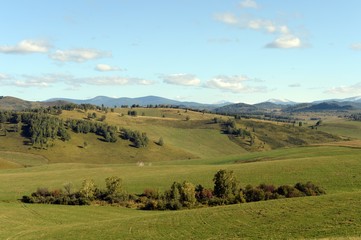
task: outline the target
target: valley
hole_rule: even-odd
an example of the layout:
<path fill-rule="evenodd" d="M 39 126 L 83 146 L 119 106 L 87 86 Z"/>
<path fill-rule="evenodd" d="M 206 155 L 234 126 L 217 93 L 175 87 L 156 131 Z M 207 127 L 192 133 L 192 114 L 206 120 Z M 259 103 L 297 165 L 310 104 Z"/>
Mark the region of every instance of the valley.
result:
<path fill-rule="evenodd" d="M 130 110 L 137 112 L 136 116 L 128 115 L 129 108 L 82 110 L 84 109 L 63 110 L 58 114 L 51 116 L 65 121 L 70 119 L 97 122 L 118 128 L 115 142 L 105 142 L 102 137 L 93 133 L 76 133 L 66 126 L 70 139 L 66 142 L 57 137 L 49 141 L 47 146 L 35 147 L 28 143 L 29 139 L 19 131 L 12 131 L 14 125 L 7 121 L 1 124 L 3 129 L 7 129 L 6 136 L 0 136 L 0 222 L 4 230 L 0 231 L 0 238 L 5 239 L 98 239 L 104 236 L 108 239 L 138 239 L 142 238 L 157 239 L 209 239 L 214 238 L 237 239 L 273 239 L 318 238 L 344 239 L 357 238 L 361 234 L 359 217 L 361 210 L 358 204 L 361 192 L 361 122 L 340 118 L 338 114 L 327 112 L 299 113 L 296 118 L 303 119 L 302 124 L 220 115 L 213 113 L 177 108 L 153 108 L 135 107 Z M 141 193 L 146 189 L 166 190 L 175 181 L 181 182 L 185 180 L 209 188 L 213 188 L 212 176 L 221 169 L 232 170 L 243 188 L 249 184 L 255 186 L 262 183 L 280 185 L 311 181 L 320 186 L 326 191 L 326 195 L 320 196 L 272 200 L 213 207 L 203 207 L 173 211 L 147 211 L 117 206 L 102 206 L 94 204 L 87 206 L 72 206 L 37 204 L 24 204 L 18 200 L 24 195 L 28 195 L 40 188 L 61 189 L 69 182 L 78 190 L 84 179 L 92 179 L 97 186 L 105 188 L 104 179 L 111 176 L 122 178 L 124 188 L 130 193 Z M 121 128 L 145 133 L 149 139 L 147 147 L 134 147 L 131 142 L 121 138 Z M 323 122 L 313 129 L 309 126 L 315 126 L 320 117 Z M 98 119 L 88 119 L 95 112 Z M 25 123 L 20 123 L 20 129 L 26 128 Z M 231 125 L 236 134 L 226 128 Z M 156 144 L 162 137 L 163 145 Z"/>

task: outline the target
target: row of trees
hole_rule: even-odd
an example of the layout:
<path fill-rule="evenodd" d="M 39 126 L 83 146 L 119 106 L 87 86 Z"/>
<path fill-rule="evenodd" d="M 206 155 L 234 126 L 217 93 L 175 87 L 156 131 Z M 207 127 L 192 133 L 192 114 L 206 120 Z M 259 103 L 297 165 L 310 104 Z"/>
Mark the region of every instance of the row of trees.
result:
<path fill-rule="evenodd" d="M 293 186 L 288 185 L 284 185 L 277 187 L 273 185 L 261 184 L 255 187 L 248 185 L 244 188 L 241 187 L 233 172 L 226 170 L 219 170 L 214 176 L 213 180 L 214 184 L 213 189 L 205 188 L 201 185 L 196 186 L 187 181 L 181 183 L 175 182 L 171 185 L 169 189 L 163 192 L 152 189 L 145 189 L 142 194 L 128 194 L 124 189 L 122 185 L 122 180 L 118 177 L 110 177 L 105 180 L 106 189 L 100 189 L 95 185 L 93 180 L 84 180 L 82 186 L 79 190 L 74 192 L 71 184 L 64 185 L 64 189 L 58 189 L 50 191 L 46 188 L 40 188 L 29 196 L 23 196 L 22 201 L 26 203 L 43 203 L 54 204 L 77 205 L 87 205 L 92 203 L 103 204 L 114 204 L 146 210 L 177 210 L 187 208 L 193 208 L 201 206 L 209 206 L 222 205 L 286 198 L 309 196 L 316 196 L 326 193 L 321 188 L 310 182 L 306 183 L 298 183 Z"/>
<path fill-rule="evenodd" d="M 105 179 L 106 189 L 100 189 L 97 187 L 92 179 L 85 179 L 82 184 L 81 189 L 74 191 L 72 183 L 65 184 L 64 189 L 57 189 L 50 191 L 46 188 L 39 188 L 29 196 L 23 196 L 21 200 L 25 203 L 41 203 L 50 204 L 73 205 L 89 205 L 95 201 L 100 201 L 111 204 L 116 203 L 120 203 L 129 200 L 129 197 L 125 191 L 123 190 L 122 181 L 119 177 L 109 177 Z"/>
<path fill-rule="evenodd" d="M 361 121 L 361 113 L 355 113 L 345 116 L 347 118 L 354 121 Z"/>
<path fill-rule="evenodd" d="M 136 148 L 147 147 L 149 142 L 149 138 L 148 138 L 146 133 L 144 132 L 140 133 L 140 132 L 136 130 L 134 131 L 130 129 L 122 128 L 121 131 L 121 136 L 124 140 L 128 140 L 131 141 Z M 163 141 L 162 139 L 162 144 L 160 145 L 163 145 Z"/>
<path fill-rule="evenodd" d="M 146 134 L 124 128 L 120 130 L 115 126 L 112 126 L 102 122 L 88 120 L 70 119 L 64 121 L 56 116 L 45 113 L 33 112 L 21 112 L 0 111 L 0 117 L 1 131 L 6 135 L 5 123 L 9 123 L 17 126 L 14 129 L 21 128 L 17 125 L 21 124 L 24 136 L 29 138 L 31 143 L 34 147 L 38 147 L 42 148 L 49 145 L 49 143 L 53 144 L 53 141 L 58 138 L 64 141 L 70 140 L 70 136 L 67 129 L 71 129 L 74 133 L 84 133 L 82 134 L 92 133 L 103 137 L 104 142 L 116 142 L 118 139 L 120 133 L 120 137 L 126 140 L 130 140 L 136 148 L 147 147 L 149 140 Z M 95 113 L 93 114 L 88 114 L 90 119 L 93 119 L 97 117 Z M 98 120 L 105 120 L 102 118 Z"/>
<path fill-rule="evenodd" d="M 288 185 L 284 185 L 277 187 L 273 185 L 265 184 L 261 184 L 255 187 L 248 185 L 244 188 L 240 186 L 239 182 L 232 171 L 224 170 L 220 170 L 215 174 L 213 179 L 214 185 L 213 189 L 205 188 L 201 185 L 194 186 L 192 183 L 185 181 L 182 183 L 174 182 L 169 189 L 162 193 L 150 190 L 146 190 L 140 197 L 146 197 L 146 199 L 140 199 L 143 205 L 139 205 L 141 209 L 150 210 L 176 210 L 184 208 L 191 208 L 199 206 L 212 206 L 261 201 L 274 199 L 287 198 L 310 196 L 316 196 L 325 194 L 325 191 L 311 182 L 303 183 L 298 183 L 293 186 Z"/>
<path fill-rule="evenodd" d="M 234 135 L 235 136 L 239 136 L 245 138 L 246 136 L 250 137 L 251 135 L 252 134 L 248 131 L 244 129 L 238 128 L 237 127 L 235 120 L 229 119 L 229 120 L 222 122 L 223 132 L 226 134 Z"/>
<path fill-rule="evenodd" d="M 24 124 L 23 133 L 26 136 L 30 139 L 33 146 L 42 148 L 48 145 L 50 141 L 54 141 L 58 137 L 64 141 L 70 140 L 70 136 L 66 130 L 64 122 L 60 119 L 56 117 L 50 115 L 33 113 L 25 113 L 21 115 L 22 123 Z"/>
<path fill-rule="evenodd" d="M 103 137 L 105 142 L 116 142 L 117 140 L 117 134 L 118 130 L 117 127 L 108 125 L 104 123 L 88 121 L 86 120 L 80 120 L 72 119 L 66 121 L 66 126 L 71 129 L 76 133 L 83 133 L 85 134 L 90 133 L 94 133 L 98 135 Z"/>

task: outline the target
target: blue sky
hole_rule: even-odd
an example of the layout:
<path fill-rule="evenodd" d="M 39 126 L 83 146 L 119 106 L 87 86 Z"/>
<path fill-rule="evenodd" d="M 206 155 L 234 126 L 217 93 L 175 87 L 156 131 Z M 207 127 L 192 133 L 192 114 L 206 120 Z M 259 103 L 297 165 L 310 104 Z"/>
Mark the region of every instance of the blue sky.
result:
<path fill-rule="evenodd" d="M 323 99 L 352 97 L 361 95 L 361 31 L 359 27 L 361 2 L 357 0 L 339 1 L 243 0 L 172 0 L 79 0 L 75 1 L 21 0 L 3 1 L 0 19 L 0 95 L 17 97 L 28 100 L 44 100 L 55 97 L 83 99 L 103 95 L 113 97 L 135 97 L 155 95 L 178 100 L 211 103 L 222 101 L 253 103 L 261 102 L 271 98 L 288 99 L 299 102 L 306 102 Z"/>

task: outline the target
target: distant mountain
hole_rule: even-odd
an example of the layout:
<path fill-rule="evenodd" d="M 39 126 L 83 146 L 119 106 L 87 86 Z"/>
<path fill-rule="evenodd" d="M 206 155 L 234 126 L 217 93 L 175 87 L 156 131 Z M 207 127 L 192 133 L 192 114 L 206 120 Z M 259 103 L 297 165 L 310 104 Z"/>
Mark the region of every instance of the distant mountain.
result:
<path fill-rule="evenodd" d="M 144 106 L 152 104 L 153 105 L 157 105 L 161 104 L 168 105 L 179 105 L 181 102 L 169 99 L 159 97 L 155 96 L 150 96 L 135 98 L 129 98 L 125 97 L 119 98 L 114 98 L 103 96 L 99 96 L 89 99 L 82 99 L 84 100 L 79 99 L 57 98 L 55 98 L 47 100 L 48 101 L 61 100 L 77 104 L 91 104 L 100 106 L 103 105 L 109 107 L 119 106 L 124 105 L 128 105 L 130 106 L 134 104 Z"/>
<path fill-rule="evenodd" d="M 80 99 L 54 98 L 41 102 L 36 102 L 26 101 L 18 98 L 7 96 L 0 96 L 0 109 L 7 110 L 19 110 L 59 105 L 63 105 L 68 103 L 83 104 L 91 104 L 101 106 L 111 107 L 125 105 L 129 106 L 134 105 L 146 106 L 149 105 L 170 105 L 185 108 L 213 111 L 217 113 L 234 114 L 258 114 L 274 112 L 283 112 L 288 113 L 293 112 L 326 111 L 338 111 L 361 110 L 361 96 L 342 99 L 318 101 L 310 103 L 298 103 L 285 99 L 269 99 L 268 101 L 255 104 L 236 103 L 236 104 L 223 101 L 216 104 L 205 104 L 194 102 L 185 102 L 154 96 L 149 96 L 134 98 L 128 98 L 124 97 L 120 98 L 114 98 L 103 96 L 98 96 L 94 98 L 82 100 Z"/>
<path fill-rule="evenodd" d="M 103 96 L 99 96 L 89 99 L 81 100 L 77 99 L 59 98 L 53 98 L 46 101 L 46 102 L 51 101 L 56 101 L 60 100 L 77 104 L 91 104 L 100 106 L 103 105 L 107 107 L 112 107 L 116 106 L 129 105 L 127 106 L 136 105 L 144 106 L 151 105 L 169 105 L 182 107 L 187 108 L 203 109 L 210 110 L 224 105 L 224 103 L 220 104 L 205 104 L 194 102 L 185 102 L 173 100 L 156 96 L 149 96 L 134 98 L 128 98 L 124 97 L 120 98 L 114 98 Z"/>
<path fill-rule="evenodd" d="M 279 105 L 293 105 L 297 104 L 296 102 L 286 99 L 270 99 L 265 102 L 268 103 L 266 102 L 271 103 Z"/>
<path fill-rule="evenodd" d="M 18 98 L 7 96 L 1 96 L 0 99 L 0 109 L 7 110 L 20 110 L 32 108 L 36 107 L 40 107 L 43 105 L 39 102 L 32 102 L 23 100 Z"/>
<path fill-rule="evenodd" d="M 350 102 L 361 103 L 361 96 L 356 96 L 354 97 L 347 98 L 341 99 L 334 99 L 320 100 L 312 102 L 313 103 L 329 102 Z"/>
<path fill-rule="evenodd" d="M 56 106 L 63 105 L 67 103 L 68 102 L 62 101 L 52 101 L 46 102 L 32 101 L 28 101 L 13 97 L 9 96 L 0 96 L 0 110 L 15 110 L 17 111 L 27 109 L 31 109 L 43 107 Z"/>
<path fill-rule="evenodd" d="M 357 109 L 361 106 L 357 106 L 356 104 L 352 105 L 353 104 L 347 104 L 335 102 L 322 102 L 320 103 L 305 103 L 292 106 L 288 107 L 283 111 L 286 112 L 310 112 L 331 111 L 347 111 Z"/>
<path fill-rule="evenodd" d="M 354 102 L 361 103 L 361 96 L 355 96 L 357 97 L 353 97 L 342 99 L 346 102 Z"/>
<path fill-rule="evenodd" d="M 262 109 L 269 110 L 273 109 L 273 110 L 286 108 L 288 105 L 272 103 L 273 102 L 261 102 L 263 103 L 259 103 L 252 105 L 254 106 L 258 108 L 258 109 Z"/>
<path fill-rule="evenodd" d="M 226 114 L 234 114 L 247 113 L 251 113 L 256 112 L 259 110 L 256 106 L 248 104 L 242 103 L 235 103 L 237 104 L 232 104 L 216 108 L 213 111 L 217 113 Z"/>

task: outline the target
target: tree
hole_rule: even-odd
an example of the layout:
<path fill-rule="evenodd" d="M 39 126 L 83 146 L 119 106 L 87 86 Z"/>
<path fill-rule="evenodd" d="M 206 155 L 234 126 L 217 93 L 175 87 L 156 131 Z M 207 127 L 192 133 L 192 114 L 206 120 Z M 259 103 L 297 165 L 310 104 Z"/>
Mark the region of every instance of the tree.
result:
<path fill-rule="evenodd" d="M 182 187 L 180 183 L 178 182 L 173 182 L 173 183 L 170 190 L 165 193 L 167 202 L 167 208 L 173 210 L 177 210 L 182 208 L 181 199 L 181 195 L 180 191 Z"/>
<path fill-rule="evenodd" d="M 105 179 L 106 186 L 107 190 L 107 194 L 110 195 L 116 195 L 122 193 L 123 189 L 122 184 L 122 179 L 118 177 L 114 176 L 113 176 Z"/>
<path fill-rule="evenodd" d="M 91 179 L 85 179 L 82 184 L 82 186 L 80 190 L 80 194 L 84 196 L 86 198 L 90 200 L 92 200 L 93 199 L 97 188 L 93 180 Z"/>
<path fill-rule="evenodd" d="M 70 195 L 72 193 L 73 189 L 73 184 L 70 182 L 66 184 L 65 183 L 64 188 L 65 190 L 68 195 Z"/>
<path fill-rule="evenodd" d="M 193 207 L 196 203 L 197 199 L 196 198 L 195 191 L 195 187 L 192 183 L 185 181 L 184 181 L 181 187 L 181 192 L 180 190 L 181 198 L 181 202 L 183 206 L 189 208 Z"/>
<path fill-rule="evenodd" d="M 234 175 L 233 171 L 223 170 L 219 170 L 215 175 L 213 179 L 214 183 L 214 194 L 216 197 L 224 199 L 233 202 L 237 194 L 239 191 L 239 184 L 235 176 Z"/>

